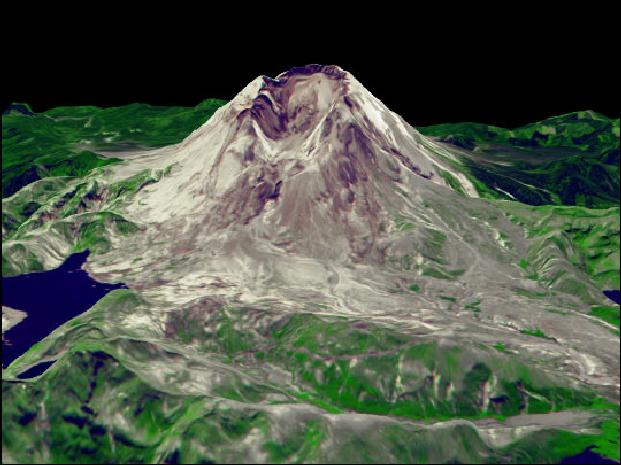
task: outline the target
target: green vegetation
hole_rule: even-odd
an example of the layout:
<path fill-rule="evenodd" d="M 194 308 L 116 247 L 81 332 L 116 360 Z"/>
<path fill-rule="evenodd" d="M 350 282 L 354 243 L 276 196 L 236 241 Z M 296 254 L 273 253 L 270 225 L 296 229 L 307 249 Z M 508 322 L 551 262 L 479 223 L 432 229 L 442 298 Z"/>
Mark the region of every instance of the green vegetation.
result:
<path fill-rule="evenodd" d="M 619 407 L 588 392 L 566 387 L 513 360 L 500 343 L 495 346 L 502 355 L 442 344 L 414 342 L 407 336 L 374 324 L 342 318 L 303 314 L 292 314 L 259 332 L 254 331 L 256 320 L 249 308 L 226 308 L 204 313 L 189 309 L 166 323 L 165 333 L 171 342 L 177 339 L 235 364 L 269 363 L 288 372 L 299 391 L 282 390 L 290 399 L 272 403 L 306 402 L 336 415 L 345 410 L 434 421 L 455 418 L 501 418 L 522 413 L 543 413 L 574 408 L 587 408 L 604 415 Z M 174 461 L 228 461 L 244 451 L 235 445 L 251 435 L 272 462 L 320 460 L 327 430 L 323 419 L 317 416 L 282 430 L 267 413 L 253 409 L 251 403 L 263 401 L 275 389 L 235 377 L 215 380 L 209 397 L 169 394 L 152 387 L 124 367 L 123 357 L 141 357 L 158 349 L 149 342 L 128 340 L 110 345 L 102 339 L 102 343 L 78 343 L 45 374 L 33 382 L 3 382 L 3 419 L 5 444 L 11 444 L 10 452 L 16 460 L 27 458 L 30 450 L 48 450 L 52 461 L 77 462 L 86 449 L 92 452 L 92 462 L 113 462 Z M 97 320 L 102 311 L 122 317 L 143 305 L 130 290 L 111 292 L 88 317 Z M 519 441 L 505 449 L 485 449 L 474 430 L 449 432 L 446 439 L 472 435 L 469 442 L 488 457 L 515 457 L 526 443 Z M 389 442 L 393 456 L 434 457 L 429 449 L 414 451 L 401 443 L 399 430 L 391 430 Z M 597 446 L 604 455 L 612 453 L 616 423 L 605 419 Z M 234 408 L 216 403 L 212 396 L 237 401 Z M 481 403 L 483 390 L 492 389 L 488 405 Z M 76 332 L 85 330 L 87 318 L 81 316 L 82 324 L 72 326 Z M 36 351 L 51 351 L 53 340 L 37 347 Z M 115 414 L 123 415 L 124 424 L 107 420 Z M 345 442 L 337 451 L 352 455 Z M 4 375 L 14 374 L 14 363 Z M 35 361 L 36 353 L 24 356 Z M 552 431 L 549 438 L 557 438 L 557 431 Z"/>
<path fill-rule="evenodd" d="M 285 441 L 281 442 L 267 441 L 264 447 L 267 452 L 270 463 L 282 463 L 289 462 L 295 457 L 295 463 L 305 462 L 317 455 L 317 450 L 326 434 L 324 429 L 319 421 L 313 420 L 305 425 L 303 431 L 290 431 Z"/>
<path fill-rule="evenodd" d="M 492 357 L 473 363 L 469 355 L 458 347 L 424 343 L 412 344 L 406 336 L 367 322 L 309 314 L 293 314 L 272 328 L 269 335 L 260 336 L 249 327 L 240 326 L 243 309 L 227 308 L 210 317 L 211 324 L 218 328 L 217 333 L 205 327 L 204 321 L 195 319 L 192 312 L 182 314 L 167 323 L 166 333 L 186 344 L 194 344 L 203 351 L 214 351 L 234 362 L 270 363 L 288 370 L 300 391 L 291 393 L 296 397 L 331 412 L 349 409 L 363 413 L 386 414 L 420 419 L 514 415 L 526 409 L 532 413 L 591 405 L 595 397 L 590 393 L 576 391 L 553 384 L 540 375 L 512 362 L 496 360 Z M 506 395 L 507 400 L 499 404 L 481 405 L 478 401 L 483 384 L 493 376 L 498 379 L 498 396 Z M 465 306 L 478 313 L 480 301 L 475 300 Z M 401 373 L 398 367 L 404 364 L 417 369 Z M 463 386 L 451 394 L 452 386 Z M 523 401 L 530 396 L 528 407 Z M 504 351 L 504 346 L 497 346 L 498 351 Z"/>
<path fill-rule="evenodd" d="M 499 402 L 482 405 L 479 400 L 483 386 L 491 380 L 492 371 L 485 363 L 477 362 L 470 369 L 459 367 L 460 352 L 454 348 L 444 352 L 432 344 L 406 347 L 398 353 L 409 363 L 420 363 L 438 374 L 437 385 L 431 375 L 416 382 L 408 376 L 401 375 L 403 384 L 411 387 L 398 394 L 396 400 L 392 400 L 396 387 L 393 380 L 398 356 L 366 356 L 352 368 L 351 363 L 337 359 L 329 365 L 316 360 L 301 364 L 296 370 L 302 381 L 308 384 L 315 393 L 332 405 L 365 413 L 402 416 L 414 419 L 433 419 L 440 420 L 458 417 L 475 418 L 498 415 L 509 416 L 525 411 L 532 413 L 542 413 L 580 406 L 591 407 L 594 395 L 556 386 L 533 384 L 527 376 L 523 378 L 505 378 L 501 373 L 501 388 L 496 395 Z M 460 382 L 462 386 L 456 393 L 449 395 L 449 385 Z M 525 404 L 526 397 L 530 401 Z"/>
<path fill-rule="evenodd" d="M 467 309 L 471 310 L 476 314 L 480 313 L 480 303 L 481 303 L 479 299 L 477 299 L 465 305 L 464 308 Z"/>
<path fill-rule="evenodd" d="M 79 180 L 65 177 L 54 177 L 34 182 L 11 197 L 3 200 L 3 240 L 14 239 L 21 242 L 10 242 L 3 252 L 3 275 L 6 276 L 35 271 L 42 269 L 37 257 L 24 249 L 29 241 L 37 241 L 37 229 L 44 227 L 59 234 L 62 239 L 75 251 L 89 249 L 96 254 L 109 250 L 111 235 L 126 236 L 137 232 L 139 227 L 116 213 L 118 204 L 127 200 L 146 185 L 159 181 L 161 177 L 170 172 L 170 166 L 166 169 L 154 171 L 145 170 L 126 179 L 110 184 L 98 182 L 95 176 L 89 176 Z"/>
<path fill-rule="evenodd" d="M 324 410 L 329 413 L 336 414 L 343 413 L 343 410 L 311 394 L 304 392 L 298 392 L 292 391 L 291 394 L 302 401 L 307 402 L 320 408 Z"/>
<path fill-rule="evenodd" d="M 61 191 L 67 187 L 67 182 L 70 178 L 60 177 L 53 177 L 38 181 L 31 184 L 28 189 L 21 190 L 19 194 L 14 196 L 9 199 L 3 199 L 2 206 L 2 216 L 3 238 L 8 238 L 40 208 L 46 204 Z"/>
<path fill-rule="evenodd" d="M 462 275 L 465 271 L 464 269 L 460 269 L 450 270 L 444 268 L 440 266 L 428 266 L 423 268 L 422 275 L 433 277 L 438 279 L 453 280 L 458 276 Z"/>
<path fill-rule="evenodd" d="M 440 175 L 447 183 L 452 189 L 462 196 L 466 197 L 466 195 L 461 184 L 457 178 L 449 172 L 444 170 L 438 169 Z"/>
<path fill-rule="evenodd" d="M 6 448 L 4 452 L 15 461 L 27 462 L 32 459 L 33 450 L 46 455 L 51 463 L 129 463 L 176 462 L 183 463 L 248 462 L 247 449 L 239 445 L 253 440 L 271 463 L 318 461 L 343 462 L 342 458 L 414 462 L 446 462 L 457 456 L 468 462 L 556 462 L 594 445 L 597 453 L 618 460 L 619 426 L 617 420 L 603 419 L 597 424 L 600 434 L 573 433 L 549 429 L 531 433 L 506 447 L 493 449 L 485 445 L 472 426 L 464 424 L 433 430 L 401 424 L 388 423 L 374 426 L 358 437 L 353 430 L 344 436 L 334 436 L 326 419 L 319 416 L 310 416 L 283 429 L 281 422 L 264 411 L 237 403 L 234 407 L 219 404 L 204 396 L 170 394 L 153 388 L 125 367 L 119 359 L 105 352 L 89 350 L 68 353 L 35 382 L 3 382 L 3 438 Z M 483 364 L 475 364 L 464 378 L 464 389 L 456 395 L 478 417 L 476 392 L 480 384 L 489 380 L 491 370 Z M 428 360 L 439 354 L 430 345 L 413 351 L 413 355 Z M 120 414 L 124 422 L 108 420 Z M 323 447 L 332 439 L 337 440 L 330 448 Z M 559 398 L 559 394 L 548 391 L 547 396 Z M 380 443 L 383 447 L 368 447 Z"/>
<path fill-rule="evenodd" d="M 397 231 L 407 231 L 412 229 L 413 228 L 413 224 L 407 221 L 407 219 L 402 217 L 398 217 L 394 220 Z"/>
<path fill-rule="evenodd" d="M 534 328 L 536 329 L 524 329 L 520 330 L 520 332 L 526 335 L 534 337 L 547 338 L 547 337 L 544 332 L 540 329 L 538 328 Z"/>
<path fill-rule="evenodd" d="M 519 295 L 530 298 L 543 298 L 549 295 L 546 291 L 535 291 L 526 289 L 516 288 L 515 287 L 514 292 Z"/>
<path fill-rule="evenodd" d="M 53 463 L 131 463 L 158 462 L 159 448 L 164 448 L 170 459 L 181 452 L 183 461 L 213 460 L 213 455 L 224 451 L 234 451 L 239 440 L 248 435 L 253 428 L 266 429 L 267 423 L 265 415 L 253 409 L 233 410 L 213 407 L 204 397 L 171 395 L 152 388 L 124 367 L 117 359 L 103 352 L 73 352 L 62 359 L 36 383 L 3 383 L 3 424 L 15 425 L 3 431 L 4 445 L 11 445 L 11 454 L 16 461 L 28 460 L 31 454 L 30 445 L 41 451 L 49 450 L 49 460 Z M 120 414 L 126 423 L 120 425 L 104 420 Z M 208 451 L 193 446 L 194 440 L 209 446 Z M 175 448 L 176 439 L 184 441 L 185 447 Z"/>
<path fill-rule="evenodd" d="M 3 143 L 2 166 L 2 196 L 8 197 L 34 181 L 51 176 L 84 176 L 94 168 L 118 162 L 116 158 L 103 158 L 94 153 L 99 150 L 114 150 L 118 148 L 145 147 L 157 147 L 177 143 L 207 120 L 225 101 L 209 99 L 192 108 L 180 107 L 161 107 L 139 104 L 109 108 L 87 107 L 60 107 L 41 113 L 23 112 L 14 109 L 2 117 Z"/>
<path fill-rule="evenodd" d="M 506 144 L 516 146 L 569 147 L 576 147 L 583 151 L 592 150 L 602 150 L 619 143 L 619 119 L 612 120 L 604 115 L 589 111 L 564 114 L 552 117 L 542 121 L 511 130 L 479 123 L 451 123 L 419 128 L 420 132 L 429 136 L 440 137 L 457 136 L 457 142 L 462 141 L 471 146 L 482 143 Z"/>
<path fill-rule="evenodd" d="M 575 433 L 567 431 L 550 429 L 531 434 L 513 444 L 498 451 L 498 457 L 510 457 L 512 462 L 519 463 L 560 463 L 564 458 L 578 454 L 593 446 L 593 451 L 614 460 L 619 461 L 619 424 L 618 420 L 605 420 L 599 426 L 602 432 L 598 434 Z"/>
<path fill-rule="evenodd" d="M 620 326 L 620 306 L 592 306 L 590 314 L 599 318 L 619 328 Z"/>
<path fill-rule="evenodd" d="M 291 316 L 284 325 L 274 330 L 271 337 L 278 343 L 266 355 L 273 357 L 287 355 L 287 348 L 309 354 L 335 356 L 362 354 L 366 352 L 380 352 L 392 349 L 408 340 L 405 336 L 395 333 L 387 333 L 374 325 L 364 322 L 351 322 L 346 319 L 334 318 L 325 318 L 309 314 L 299 314 Z"/>
<path fill-rule="evenodd" d="M 136 193 L 146 186 L 160 180 L 162 176 L 170 173 L 172 166 L 170 166 L 165 170 L 159 170 L 154 173 L 150 170 L 144 170 L 131 177 L 112 184 L 108 188 L 108 197 L 113 198 L 126 197 Z"/>
<path fill-rule="evenodd" d="M 427 228 L 424 231 L 424 239 L 420 246 L 420 252 L 423 257 L 439 264 L 446 264 L 443 255 L 444 244 L 446 240 L 445 234 L 435 229 Z"/>
<path fill-rule="evenodd" d="M 443 124 L 419 129 L 424 135 L 437 137 L 441 140 L 464 149 L 461 161 L 468 175 L 481 196 L 489 198 L 512 198 L 501 192 L 507 192 L 521 202 L 533 205 L 553 204 L 562 205 L 578 205 L 594 208 L 605 208 L 619 205 L 619 119 L 612 120 L 603 115 L 590 111 L 584 111 L 557 116 L 512 130 L 476 123 Z M 471 151 L 478 146 L 476 156 Z"/>
<path fill-rule="evenodd" d="M 528 277 L 537 280 L 546 288 L 551 288 L 577 295 L 587 304 L 597 303 L 585 284 L 585 280 L 575 272 L 587 274 L 598 289 L 618 289 L 620 281 L 619 265 L 620 255 L 620 220 L 618 207 L 599 210 L 580 207 L 543 206 L 535 207 L 503 202 L 498 204 L 512 222 L 523 227 L 530 242 L 528 257 L 520 260 L 519 265 L 529 271 Z"/>
<path fill-rule="evenodd" d="M 241 310 L 237 309 L 227 309 L 217 313 L 213 322 L 218 328 L 214 330 L 205 330 L 204 322 L 190 311 L 171 314 L 167 322 L 167 333 L 172 334 L 185 345 L 196 344 L 205 352 L 215 352 L 225 354 L 229 360 L 240 354 L 248 352 L 255 352 L 259 349 L 256 344 L 256 338 L 253 332 L 240 330 L 235 323 L 240 318 Z"/>
<path fill-rule="evenodd" d="M 18 274 L 43 270 L 43 265 L 35 253 L 28 249 L 24 244 L 17 243 L 11 245 L 10 252 L 8 248 L 4 250 L 2 254 L 2 276 L 8 276 Z M 18 262 L 21 267 L 16 269 L 14 264 Z"/>
<path fill-rule="evenodd" d="M 137 228 L 134 224 L 127 221 L 118 215 L 107 213 L 103 213 L 94 215 L 91 221 L 82 221 L 79 227 L 77 241 L 74 246 L 74 251 L 83 251 L 88 249 L 94 252 L 105 251 L 109 249 L 109 241 L 106 237 L 107 233 L 106 230 L 109 225 L 119 233 L 125 235 L 130 232 L 137 230 Z"/>
<path fill-rule="evenodd" d="M 392 459 L 403 462 L 558 461 L 591 445 L 604 456 L 619 459 L 618 406 L 562 379 L 551 379 L 545 370 L 524 366 L 516 350 L 508 351 L 504 343 L 457 343 L 449 337 L 437 343 L 422 333 L 407 333 L 365 320 L 305 313 L 273 315 L 269 308 L 226 308 L 210 298 L 166 311 L 161 333 L 140 341 L 134 328 L 118 327 L 113 335 L 108 322 L 133 316 L 140 322 L 145 303 L 131 290 L 110 292 L 92 310 L 68 323 L 59 333 L 38 343 L 3 372 L 3 442 L 12 461 L 91 462 L 96 463 L 171 462 L 205 463 L 247 461 L 249 449 L 273 463 Z M 44 224 L 74 251 L 106 252 L 112 237 L 136 233 L 139 226 L 114 213 L 114 207 L 172 170 L 146 171 L 106 186 L 86 174 L 118 160 L 98 158 L 96 150 L 174 144 L 209 117 L 222 102 L 207 101 L 195 108 L 161 108 L 139 105 L 110 109 L 90 107 L 56 109 L 35 115 L 28 106 L 14 106 L 3 122 L 3 238 L 19 239 L 3 250 L 3 275 L 43 268 L 27 241 L 38 239 L 32 230 Z M 618 122 L 587 112 L 510 131 L 479 125 L 467 125 L 449 141 L 469 150 L 479 145 L 485 159 L 478 167 L 464 162 L 473 183 L 484 197 L 499 198 L 504 189 L 524 202 L 599 206 L 613 204 L 611 195 L 618 190 L 618 168 L 612 167 L 619 136 Z M 490 202 L 501 206 L 514 224 L 523 226 L 529 251 L 517 264 L 546 291 L 515 289 L 516 294 L 539 299 L 557 291 L 570 292 L 589 303 L 592 315 L 619 327 L 619 306 L 594 305 L 597 289 L 619 287 L 619 207 L 597 210 L 574 206 L 516 206 L 514 202 Z M 595 412 L 599 435 L 544 429 L 497 450 L 484 443 L 471 425 L 450 425 L 432 431 L 416 425 L 391 423 L 332 441 L 339 428 L 312 409 L 302 409 L 304 421 L 275 422 L 270 408 L 282 407 L 288 416 L 300 413 L 288 404 L 307 403 L 334 415 L 351 412 L 396 416 L 421 421 L 494 418 L 581 408 Z M 454 281 L 464 269 L 448 269 L 446 234 L 431 227 L 417 229 L 403 216 L 393 220 L 400 239 L 420 239 L 409 253 L 392 259 L 407 270 L 416 268 L 425 276 Z M 45 355 L 62 357 L 37 380 L 15 380 L 16 372 Z M 479 318 L 481 300 L 467 290 L 460 294 L 460 304 Z M 519 157 L 506 167 L 488 160 L 509 151 Z M 460 182 L 446 170 L 439 173 L 450 187 L 464 196 Z M 546 150 L 573 145 L 581 152 L 561 156 Z M 540 328 L 526 328 L 520 332 L 531 337 L 548 338 Z M 316 311 L 326 305 L 307 301 L 305 308 Z M 437 296 L 457 309 L 455 297 Z M 420 293 L 422 284 L 412 283 L 406 289 Z M 537 164 L 536 154 L 552 157 Z M 325 443 L 337 450 L 329 457 Z M 422 255 L 425 265 L 412 264 Z"/>
<path fill-rule="evenodd" d="M 437 267 L 433 267 L 429 266 L 429 267 L 424 267 L 422 275 L 427 276 L 433 277 L 439 279 L 445 279 L 449 280 L 454 278 L 453 277 L 442 269 Z"/>
<path fill-rule="evenodd" d="M 489 415 L 515 415 L 526 409 L 530 413 L 545 412 L 577 406 L 590 407 L 595 400 L 595 395 L 554 385 L 521 366 L 510 369 L 507 361 L 475 362 L 470 368 L 463 363 L 469 356 L 457 347 L 441 347 L 433 343 L 411 344 L 397 334 L 370 324 L 353 324 L 345 320 L 309 315 L 294 315 L 271 335 L 276 345 L 266 344 L 265 360 L 287 367 L 310 398 L 323 400 L 331 407 L 354 410 L 362 413 L 385 414 L 421 419 L 441 419 L 457 417 L 477 417 Z M 497 394 L 498 398 L 507 397 L 500 404 L 480 405 L 480 390 L 487 381 L 491 380 L 492 372 L 499 380 L 500 390 Z M 421 366 L 417 371 L 424 370 L 428 375 L 416 375 L 398 371 L 398 365 Z M 463 386 L 457 392 L 450 394 L 452 384 Z M 479 302 L 475 301 L 468 306 L 474 310 L 478 308 Z M 401 388 L 394 381 L 399 373 Z M 527 407 L 524 401 L 528 397 L 530 401 Z"/>

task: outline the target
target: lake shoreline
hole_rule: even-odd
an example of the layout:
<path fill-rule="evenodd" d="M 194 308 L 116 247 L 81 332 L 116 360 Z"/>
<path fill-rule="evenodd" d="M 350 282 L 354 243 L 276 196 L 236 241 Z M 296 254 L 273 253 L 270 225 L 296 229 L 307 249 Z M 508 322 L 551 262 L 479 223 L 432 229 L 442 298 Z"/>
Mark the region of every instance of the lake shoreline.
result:
<path fill-rule="evenodd" d="M 70 255 L 61 266 L 52 270 L 2 278 L 3 334 L 2 362 L 4 369 L 17 358 L 28 351 L 32 345 L 48 336 L 51 332 L 63 324 L 89 309 L 109 292 L 116 289 L 128 288 L 124 283 L 103 283 L 92 279 L 83 268 L 89 254 L 87 250 Z M 11 309 L 7 312 L 13 324 L 4 331 L 5 308 Z M 25 315 L 18 321 L 19 316 L 16 311 Z"/>

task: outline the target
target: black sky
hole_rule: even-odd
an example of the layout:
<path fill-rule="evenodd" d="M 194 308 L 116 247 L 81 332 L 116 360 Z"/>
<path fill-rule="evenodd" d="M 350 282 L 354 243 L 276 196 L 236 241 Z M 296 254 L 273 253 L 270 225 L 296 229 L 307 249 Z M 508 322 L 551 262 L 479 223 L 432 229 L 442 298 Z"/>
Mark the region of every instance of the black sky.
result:
<path fill-rule="evenodd" d="M 590 21 L 593 29 L 585 30 L 581 24 L 570 24 L 562 30 L 552 30 L 545 24 L 523 24 L 463 25 L 447 33 L 450 27 L 420 34 L 397 26 L 398 34 L 388 25 L 383 29 L 360 29 L 301 43 L 300 38 L 317 32 L 297 31 L 298 37 L 279 32 L 267 34 L 265 30 L 247 30 L 243 38 L 187 27 L 180 41 L 171 41 L 171 35 L 140 30 L 128 35 L 115 35 L 111 28 L 104 37 L 87 27 L 56 32 L 40 40 L 15 42 L 3 48 L 4 106 L 12 101 L 27 102 L 38 112 L 60 105 L 83 105 L 114 106 L 137 102 L 159 105 L 195 105 L 210 96 L 229 100 L 258 74 L 273 76 L 294 66 L 310 63 L 337 64 L 354 74 L 362 84 L 389 107 L 417 127 L 443 122 L 476 121 L 507 127 L 514 127 L 561 113 L 590 109 L 617 118 L 620 111 L 614 42 L 608 24 Z"/>

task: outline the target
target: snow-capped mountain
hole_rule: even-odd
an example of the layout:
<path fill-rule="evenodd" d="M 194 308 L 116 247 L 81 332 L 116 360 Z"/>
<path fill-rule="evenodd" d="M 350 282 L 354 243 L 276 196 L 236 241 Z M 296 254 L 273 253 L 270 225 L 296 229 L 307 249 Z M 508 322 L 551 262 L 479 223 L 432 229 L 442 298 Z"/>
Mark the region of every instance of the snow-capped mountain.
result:
<path fill-rule="evenodd" d="M 417 185 L 430 184 L 447 185 L 437 171 L 439 166 L 449 169 L 442 159 L 442 151 L 382 104 L 350 74 L 335 66 L 311 65 L 290 70 L 272 79 L 265 76 L 257 77 L 228 104 L 218 110 L 214 116 L 177 146 L 158 153 L 147 162 L 153 167 L 173 166 L 170 175 L 159 182 L 157 188 L 137 196 L 137 202 L 129 210 L 135 219 L 150 222 L 178 222 L 191 233 L 199 224 L 213 229 L 252 224 L 265 234 L 277 234 L 285 230 L 303 235 L 316 254 L 320 251 L 312 245 L 331 243 L 361 256 L 369 252 L 368 242 L 376 238 L 387 214 L 396 215 L 405 206 L 403 193 L 418 189 Z M 467 191 L 476 196 L 475 190 L 465 178 L 457 173 Z M 357 243 L 357 237 L 368 237 L 365 244 Z"/>
<path fill-rule="evenodd" d="M 541 208 L 510 201 L 480 199 L 451 148 L 422 135 L 379 101 L 350 74 L 336 66 L 307 65 L 273 77 L 259 76 L 179 144 L 153 150 L 112 153 L 124 161 L 95 169 L 83 178 L 50 180 L 54 191 L 45 198 L 46 180 L 29 184 L 3 203 L 17 211 L 33 204 L 29 198 L 46 199 L 18 228 L 7 222 L 8 240 L 3 241 L 3 266 L 12 274 L 56 267 L 75 250 L 91 250 L 84 268 L 99 282 L 124 282 L 128 287 L 110 292 L 91 309 L 56 330 L 8 367 L 9 377 L 40 359 L 63 360 L 42 378 L 52 396 L 66 395 L 72 410 L 90 417 L 69 416 L 55 407 L 50 413 L 36 381 L 8 387 L 14 424 L 25 417 L 43 431 L 63 431 L 68 418 L 89 424 L 85 431 L 106 431 L 124 447 L 138 447 L 148 462 L 183 460 L 266 462 L 286 449 L 287 460 L 348 461 L 367 439 L 379 444 L 378 460 L 394 460 L 404 443 L 429 452 L 419 461 L 505 460 L 509 445 L 517 458 L 535 434 L 550 427 L 580 432 L 605 417 L 594 394 L 619 399 L 618 329 L 589 312 L 593 305 L 606 303 L 592 269 L 575 263 L 594 255 L 619 232 L 619 222 L 613 211 L 593 212 L 577 207 Z M 125 450 L 112 443 L 109 461 L 123 461 Z M 21 409 L 30 399 L 44 414 L 38 417 Z M 300 444 L 296 453 L 278 444 Z M 83 385 L 84 395 L 73 394 L 75 385 Z"/>

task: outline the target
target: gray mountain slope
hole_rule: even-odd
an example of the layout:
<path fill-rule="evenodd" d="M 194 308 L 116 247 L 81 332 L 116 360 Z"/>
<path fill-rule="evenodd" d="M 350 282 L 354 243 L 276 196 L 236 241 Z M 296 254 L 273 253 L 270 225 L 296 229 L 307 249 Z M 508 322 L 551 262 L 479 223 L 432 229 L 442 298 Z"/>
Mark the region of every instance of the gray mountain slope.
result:
<path fill-rule="evenodd" d="M 593 306 L 607 304 L 600 290 L 618 270 L 619 210 L 524 206 L 516 202 L 479 199 L 470 181 L 455 168 L 450 150 L 424 137 L 370 94 L 353 76 L 337 67 L 307 66 L 270 79 L 261 75 L 180 144 L 146 152 L 114 153 L 125 162 L 95 170 L 86 178 L 71 181 L 16 231 L 3 231 L 3 270 L 19 274 L 36 267 L 53 268 L 74 250 L 92 249 L 86 268 L 96 280 L 126 283 L 130 289 L 111 292 L 92 309 L 59 328 L 4 370 L 4 444 L 8 460 L 78 459 L 90 447 L 95 457 L 114 460 L 317 461 L 517 461 L 539 430 L 553 443 L 557 429 L 573 431 L 576 447 L 595 438 L 605 420 L 618 423 L 619 375 L 618 328 L 591 314 Z M 42 359 L 59 361 L 35 382 L 16 381 L 15 375 Z M 599 244 L 617 236 L 605 261 L 593 256 Z M 32 192 L 43 179 L 2 201 L 7 206 Z M 562 459 L 551 450 L 531 452 L 537 461 Z M 452 190 L 442 173 L 450 171 L 466 196 Z M 69 399 L 61 408 L 56 395 Z"/>

